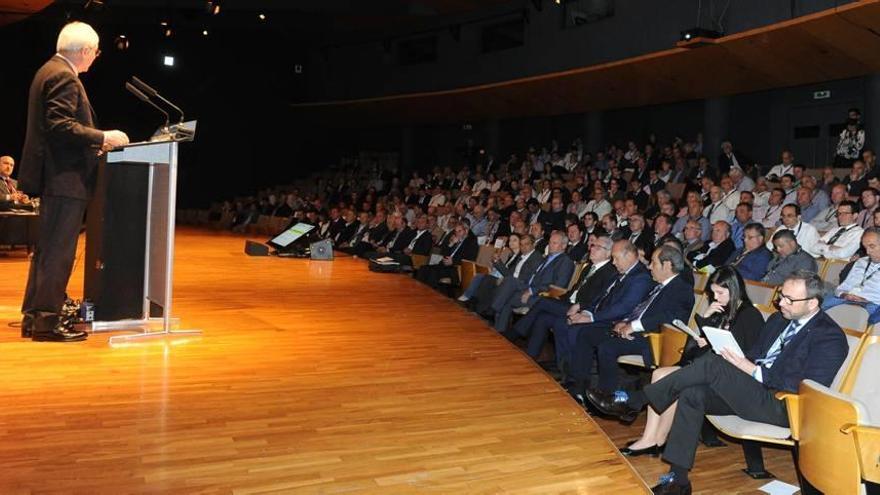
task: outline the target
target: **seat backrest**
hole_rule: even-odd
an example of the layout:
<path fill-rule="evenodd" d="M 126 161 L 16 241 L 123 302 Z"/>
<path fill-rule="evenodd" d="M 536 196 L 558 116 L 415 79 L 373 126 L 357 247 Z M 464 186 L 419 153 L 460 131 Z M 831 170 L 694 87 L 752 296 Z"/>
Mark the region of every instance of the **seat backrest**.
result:
<path fill-rule="evenodd" d="M 476 264 L 484 266 L 492 266 L 492 259 L 495 252 L 495 249 L 493 245 L 481 245 L 476 259 Z"/>
<path fill-rule="evenodd" d="M 844 260 L 829 260 L 825 263 L 824 270 L 820 272 L 822 280 L 834 286 L 839 285 L 839 277 L 841 272 L 848 262 Z"/>
<path fill-rule="evenodd" d="M 880 426 L 880 377 L 880 342 L 877 338 L 869 339 L 860 353 L 850 395 L 861 403 L 867 414 L 864 422 L 873 426 Z"/>
<path fill-rule="evenodd" d="M 696 329 L 697 327 L 695 319 L 695 314 L 700 314 L 707 308 L 708 304 L 708 297 L 704 294 L 695 294 L 695 303 L 687 323 L 690 328 Z"/>
<path fill-rule="evenodd" d="M 694 280 L 694 288 L 695 292 L 702 293 L 705 291 L 706 285 L 710 274 L 703 272 L 695 271 L 693 272 Z"/>
<path fill-rule="evenodd" d="M 568 285 L 567 290 L 571 290 L 575 286 L 587 264 L 588 263 L 576 263 L 574 271 L 571 277 Z"/>
<path fill-rule="evenodd" d="M 768 285 L 760 282 L 750 281 L 746 281 L 746 292 L 755 306 L 768 307 L 772 304 L 774 296 L 777 290 L 777 286 Z"/>
<path fill-rule="evenodd" d="M 474 277 L 476 273 L 476 264 L 472 261 L 466 260 L 462 260 L 460 267 L 460 280 L 462 288 L 467 288 L 470 284 Z"/>
<path fill-rule="evenodd" d="M 664 324 L 661 328 L 661 350 L 659 358 L 655 364 L 661 367 L 674 366 L 680 361 L 688 335 L 669 324 Z"/>
<path fill-rule="evenodd" d="M 841 328 L 852 330 L 863 334 L 867 328 L 867 324 L 869 317 L 867 310 L 860 306 L 847 304 L 843 304 L 831 308 L 825 311 Z"/>
<path fill-rule="evenodd" d="M 830 386 L 832 390 L 846 393 L 851 387 L 853 380 L 846 378 L 854 377 L 857 372 L 854 368 L 858 364 L 854 362 L 854 358 L 856 357 L 863 339 L 863 334 L 849 330 L 845 330 L 848 347 L 848 352 L 846 357 Z"/>

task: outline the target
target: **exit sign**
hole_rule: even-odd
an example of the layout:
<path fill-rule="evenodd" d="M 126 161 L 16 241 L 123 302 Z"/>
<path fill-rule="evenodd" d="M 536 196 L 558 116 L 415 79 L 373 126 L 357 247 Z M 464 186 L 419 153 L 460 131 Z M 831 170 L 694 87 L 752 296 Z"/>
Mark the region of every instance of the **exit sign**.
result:
<path fill-rule="evenodd" d="M 831 91 L 829 90 L 823 90 L 821 91 L 817 91 L 813 92 L 813 100 L 827 99 L 831 97 Z"/>

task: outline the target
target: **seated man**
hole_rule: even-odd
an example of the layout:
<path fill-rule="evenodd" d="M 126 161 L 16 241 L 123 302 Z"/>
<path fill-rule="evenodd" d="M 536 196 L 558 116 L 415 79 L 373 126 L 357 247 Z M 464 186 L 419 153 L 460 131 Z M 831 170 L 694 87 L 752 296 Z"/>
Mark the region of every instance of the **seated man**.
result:
<path fill-rule="evenodd" d="M 659 332 L 662 324 L 669 323 L 676 319 L 687 320 L 694 305 L 693 287 L 679 274 L 687 268 L 680 250 L 664 245 L 653 254 L 650 266 L 651 275 L 657 285 L 633 308 L 627 306 L 628 314 L 611 326 L 589 328 L 580 330 L 572 356 L 572 374 L 575 382 L 571 390 L 573 396 L 581 401 L 586 391 L 595 353 L 598 359 L 599 380 L 597 394 L 612 394 L 618 387 L 618 369 L 617 358 L 622 355 L 637 354 L 642 356 L 645 363 L 653 362 L 651 349 L 645 332 Z"/>
<path fill-rule="evenodd" d="M 772 238 L 776 253 L 775 257 L 768 263 L 766 275 L 760 281 L 772 285 L 780 285 L 793 273 L 800 271 L 809 271 L 814 273 L 818 271 L 817 264 L 814 258 L 802 250 L 797 243 L 794 232 L 790 230 L 781 230 L 774 233 Z"/>
<path fill-rule="evenodd" d="M 781 225 L 776 229 L 777 232 L 781 230 L 790 230 L 794 232 L 799 246 L 806 252 L 814 257 L 818 256 L 815 250 L 815 246 L 819 239 L 819 236 L 814 226 L 802 221 L 800 205 L 794 204 L 790 204 L 783 207 L 780 217 L 781 221 Z M 773 249 L 772 240 L 767 240 L 767 249 Z"/>
<path fill-rule="evenodd" d="M 416 279 L 437 290 L 443 287 L 442 279 L 449 278 L 453 287 L 459 284 L 457 267 L 463 259 L 472 260 L 476 258 L 479 249 L 476 236 L 471 233 L 468 221 L 463 218 L 455 225 L 454 234 L 447 245 L 443 247 L 441 262 L 435 265 L 424 265 L 416 271 Z"/>
<path fill-rule="evenodd" d="M 578 263 L 587 255 L 587 247 L 582 235 L 582 228 L 580 223 L 571 223 L 566 228 L 568 243 L 565 252 L 571 258 L 573 262 Z"/>
<path fill-rule="evenodd" d="M 856 222 L 858 207 L 855 202 L 847 200 L 841 202 L 837 208 L 838 227 L 829 231 L 816 242 L 814 251 L 815 255 L 823 256 L 828 259 L 840 259 L 847 260 L 858 250 L 863 230 Z"/>
<path fill-rule="evenodd" d="M 800 271 L 787 278 L 783 284 L 779 303 L 780 311 L 769 318 L 756 344 L 741 357 L 727 349 L 721 350 L 721 355 L 707 352 L 690 364 L 637 392 L 616 394 L 612 398 L 590 394 L 588 398 L 601 412 L 626 419 L 633 418 L 647 404 L 660 414 L 678 400 L 674 419 L 662 457 L 671 465 L 671 473 L 660 478 L 662 482 L 653 488 L 653 494 L 689 494 L 692 490 L 688 475 L 693 466 L 705 415 L 736 415 L 746 420 L 790 427 L 785 402 L 776 398 L 776 392 L 783 391 L 796 393 L 802 380 L 809 379 L 827 386 L 831 384 L 848 354 L 848 345 L 845 335 L 838 325 L 820 309 L 823 289 L 822 281 L 815 273 Z"/>
<path fill-rule="evenodd" d="M 384 257 L 390 254 L 397 253 L 401 253 L 410 242 L 416 233 L 408 226 L 404 216 L 398 213 L 394 213 L 389 217 L 391 225 L 390 226 L 392 230 L 388 233 L 383 241 L 376 247 L 375 251 L 364 253 L 364 257 L 368 259 L 374 259 Z"/>
<path fill-rule="evenodd" d="M 411 255 L 420 255 L 425 256 L 429 255 L 433 244 L 433 240 L 428 229 L 428 220 L 426 215 L 422 214 L 417 217 L 415 221 L 415 233 L 411 238 L 408 245 L 399 252 L 392 252 L 387 255 L 399 263 L 403 267 L 408 267 L 410 270 L 413 264 Z"/>
<path fill-rule="evenodd" d="M 692 257 L 694 269 L 701 269 L 708 266 L 717 267 L 723 266 L 726 261 L 735 250 L 734 242 L 730 239 L 731 231 L 730 225 L 727 222 L 722 220 L 714 223 L 712 227 L 711 241 L 707 244 L 696 254 Z"/>
<path fill-rule="evenodd" d="M 651 289 L 652 284 L 649 272 L 639 260 L 637 248 L 627 240 L 619 240 L 614 243 L 611 254 L 613 263 L 618 275 L 603 293 L 588 306 L 572 306 L 566 315 L 558 316 L 550 326 L 554 329 L 557 362 L 560 369 L 570 375 L 574 348 L 581 333 L 588 332 L 608 332 L 615 322 L 620 320 L 642 301 Z M 590 369 L 582 377 L 585 382 Z M 654 250 L 659 252 L 663 246 Z"/>
<path fill-rule="evenodd" d="M 0 210 L 6 210 L 14 208 L 21 209 L 33 209 L 29 197 L 17 189 L 17 181 L 11 178 L 14 169 L 15 161 L 11 156 L 2 156 L 0 159 Z"/>
<path fill-rule="evenodd" d="M 767 231 L 761 223 L 753 222 L 745 226 L 744 246 L 732 254 L 727 263 L 736 268 L 742 277 L 746 280 L 759 281 L 763 279 L 767 272 L 768 266 L 773 255 L 769 249 L 764 245 L 764 239 Z"/>
<path fill-rule="evenodd" d="M 386 217 L 385 213 L 380 211 L 375 214 L 366 234 L 362 236 L 361 240 L 356 243 L 352 243 L 352 246 L 344 251 L 362 257 L 368 252 L 374 251 L 380 245 L 381 245 L 391 231 L 390 227 L 393 223 L 392 219 Z"/>
<path fill-rule="evenodd" d="M 525 283 L 521 280 L 513 278 L 505 278 L 497 290 L 492 305 L 495 315 L 494 328 L 500 332 L 507 331 L 514 308 L 531 307 L 537 301 L 539 293 L 549 290 L 550 286 L 567 287 L 574 270 L 574 264 L 564 252 L 568 240 L 562 232 L 554 232 L 551 236 L 548 245 L 548 254 L 532 276 Z"/>
<path fill-rule="evenodd" d="M 501 263 L 499 258 L 493 262 L 493 273 L 488 276 L 482 277 L 475 291 L 470 305 L 476 312 L 489 318 L 493 317 L 492 306 L 497 289 L 506 278 L 512 277 L 522 282 L 524 286 L 542 263 L 544 258 L 542 254 L 537 252 L 534 247 L 535 241 L 531 235 L 525 234 L 519 238 L 520 253 L 512 258 L 506 263 Z"/>
<path fill-rule="evenodd" d="M 611 261 L 612 240 L 608 235 L 600 235 L 590 242 L 590 265 L 583 270 L 581 277 L 572 289 L 559 299 L 540 298 L 524 317 L 515 324 L 512 329 L 504 334 L 510 340 L 528 337 L 527 354 L 534 359 L 537 359 L 553 325 L 557 318 L 562 317 L 569 313 L 577 313 L 582 308 L 588 308 L 593 301 L 603 294 L 618 275 L 617 271 Z"/>
<path fill-rule="evenodd" d="M 862 240 L 867 256 L 859 258 L 853 265 L 843 282 L 834 291 L 834 296 L 827 298 L 822 305 L 822 309 L 826 310 L 842 304 L 851 304 L 864 307 L 870 315 L 868 323 L 873 324 L 880 320 L 880 278 L 877 274 L 880 269 L 880 227 L 869 227 L 863 235 Z"/>

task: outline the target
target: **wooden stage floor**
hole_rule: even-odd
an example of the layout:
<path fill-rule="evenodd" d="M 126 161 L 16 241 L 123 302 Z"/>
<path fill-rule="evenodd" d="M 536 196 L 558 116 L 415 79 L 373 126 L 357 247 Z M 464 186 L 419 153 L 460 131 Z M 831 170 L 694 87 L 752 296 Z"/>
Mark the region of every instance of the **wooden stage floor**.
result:
<path fill-rule="evenodd" d="M 0 430 L 0 494 L 55 493 L 112 494 L 135 493 L 454 493 L 646 493 L 639 471 L 651 484 L 666 467 L 659 459 L 633 459 L 638 472 L 613 447 L 637 436 L 641 429 L 590 418 L 537 366 L 475 316 L 407 277 L 369 273 L 363 261 L 341 257 L 332 262 L 248 257 L 243 254 L 243 237 L 179 228 L 174 311 L 185 328 L 203 329 L 204 337 L 110 348 L 107 334 L 93 335 L 87 342 L 71 344 L 36 343 L 18 338 L 18 329 L 4 324 L 16 322 L 28 264 L 23 256 L 0 256 L 4 282 L 0 289 Z M 762 484 L 740 474 L 741 450 L 735 444 L 724 449 L 701 450 L 693 480 L 704 493 L 750 493 Z M 767 452 L 768 467 L 789 482 L 795 481 L 788 452 Z M 82 269 L 75 271 L 70 295 L 81 296 Z"/>

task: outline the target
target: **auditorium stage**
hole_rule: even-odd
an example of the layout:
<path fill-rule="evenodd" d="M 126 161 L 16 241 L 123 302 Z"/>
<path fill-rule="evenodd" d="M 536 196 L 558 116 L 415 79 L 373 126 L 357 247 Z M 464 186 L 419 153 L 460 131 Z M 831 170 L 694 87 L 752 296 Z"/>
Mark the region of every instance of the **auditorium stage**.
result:
<path fill-rule="evenodd" d="M 87 342 L 71 344 L 35 343 L 18 338 L 18 329 L 5 325 L 16 320 L 27 271 L 27 259 L 13 255 L 0 256 L 4 281 L 0 291 L 0 377 L 0 493 L 245 493 L 647 493 L 647 486 L 601 428 L 542 371 L 482 321 L 408 277 L 370 273 L 362 260 L 341 257 L 332 262 L 247 257 L 242 253 L 243 237 L 179 228 L 174 311 L 185 327 L 203 329 L 204 337 L 110 348 L 107 334 L 93 335 Z M 714 478 L 712 493 L 752 490 L 761 485 L 740 474 L 741 450 L 733 444 L 695 473 L 696 488 L 705 474 Z M 617 444 L 637 436 L 641 429 L 603 422 Z M 651 484 L 666 465 L 655 459 L 634 459 Z M 785 451 L 768 454 L 768 468 L 786 475 L 780 456 L 791 458 Z M 82 288 L 81 258 L 71 287 Z"/>

